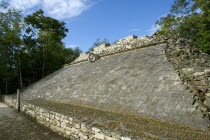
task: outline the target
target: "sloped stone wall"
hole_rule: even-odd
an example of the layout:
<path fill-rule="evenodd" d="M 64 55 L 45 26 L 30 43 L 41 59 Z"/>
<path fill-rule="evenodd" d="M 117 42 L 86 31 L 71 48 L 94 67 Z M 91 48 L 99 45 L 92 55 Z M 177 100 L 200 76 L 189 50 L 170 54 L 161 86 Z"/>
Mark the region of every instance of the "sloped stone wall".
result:
<path fill-rule="evenodd" d="M 207 116 L 209 120 L 210 118 L 210 57 L 209 55 L 202 52 L 201 52 L 194 47 L 190 46 L 184 39 L 180 39 L 176 40 L 174 39 L 168 39 L 168 44 L 166 48 L 166 54 L 167 58 L 173 65 L 175 71 L 177 72 L 186 88 L 190 90 L 193 94 L 194 102 L 193 100 L 192 105 L 195 105 L 202 113 L 203 114 L 203 118 Z"/>
<path fill-rule="evenodd" d="M 96 62 L 91 64 L 87 62 L 66 67 L 30 86 L 30 88 L 25 89 L 22 94 L 25 99 L 29 99 L 43 98 L 47 100 L 73 104 L 81 104 L 85 106 L 92 106 L 106 110 L 124 112 L 129 114 L 142 115 L 156 119 L 182 124 L 197 128 L 205 129 L 209 122 L 200 118 L 201 115 L 209 117 L 209 88 L 209 56 L 193 48 L 180 38 L 179 40 L 169 39 L 164 36 L 139 37 L 131 36 L 118 41 L 117 45 L 107 46 L 103 45 L 95 48 L 94 53 L 103 56 L 120 52 L 123 52 L 137 48 L 142 48 L 138 50 L 102 58 Z M 84 53 L 74 62 L 81 62 L 87 60 L 88 54 Z M 191 105 L 195 105 L 200 110 L 197 110 Z M 152 47 L 141 49 L 146 46 L 152 46 Z M 189 89 L 193 92 L 191 94 L 188 89 Z M 198 111 L 201 110 L 202 114 Z M 157 43 L 162 43 L 161 45 Z"/>
<path fill-rule="evenodd" d="M 39 98 L 56 102 L 94 107 L 104 110 L 138 115 L 163 121 L 171 122 L 189 126 L 201 129 L 206 129 L 207 122 L 200 117 L 201 115 L 199 111 L 192 105 L 193 100 L 191 92 L 185 90 L 178 75 L 175 73 L 171 63 L 167 59 L 165 55 L 165 48 L 168 44 L 164 43 L 162 44 L 156 45 L 127 52 L 102 58 L 93 63 L 85 62 L 65 67 L 53 74 L 32 85 L 28 88 L 22 91 L 22 99 L 27 100 L 39 99 Z"/>
<path fill-rule="evenodd" d="M 138 37 L 133 35 L 119 40 L 117 44 L 108 47 L 103 45 L 100 46 L 94 49 L 93 53 L 100 55 L 98 56 L 103 56 L 109 54 L 111 54 L 128 50 L 139 47 L 143 47 L 149 45 L 162 42 L 167 42 L 166 53 L 167 59 L 171 62 L 175 70 L 180 77 L 183 83 L 186 87 L 186 91 L 188 89 L 192 92 L 193 100 L 192 105 L 199 109 L 203 115 L 203 118 L 207 117 L 210 121 L 210 56 L 198 50 L 194 47 L 190 46 L 186 40 L 182 39 L 170 39 L 164 36 L 157 36 L 155 35 L 150 37 L 146 36 L 142 37 Z M 74 62 L 78 62 L 87 60 L 88 53 L 84 53 Z"/>

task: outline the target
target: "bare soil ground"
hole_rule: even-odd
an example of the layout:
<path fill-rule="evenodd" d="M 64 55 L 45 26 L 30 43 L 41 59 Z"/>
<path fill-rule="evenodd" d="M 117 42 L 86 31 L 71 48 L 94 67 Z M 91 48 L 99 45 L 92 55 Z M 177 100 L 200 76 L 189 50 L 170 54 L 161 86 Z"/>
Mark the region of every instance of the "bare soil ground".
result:
<path fill-rule="evenodd" d="M 60 136 L 48 129 L 38 124 L 34 121 L 27 117 L 23 114 L 16 111 L 9 107 L 5 104 L 1 102 L 0 103 L 0 140 L 65 140 L 64 138 Z"/>

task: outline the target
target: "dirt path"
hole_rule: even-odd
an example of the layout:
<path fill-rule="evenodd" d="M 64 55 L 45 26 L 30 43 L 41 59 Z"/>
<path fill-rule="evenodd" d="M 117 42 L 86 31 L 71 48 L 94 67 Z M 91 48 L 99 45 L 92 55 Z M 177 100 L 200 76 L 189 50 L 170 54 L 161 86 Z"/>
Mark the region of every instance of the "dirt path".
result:
<path fill-rule="evenodd" d="M 0 140 L 65 140 L 64 138 L 45 128 L 41 126 L 35 122 L 31 120 L 22 114 L 17 112 L 9 107 L 5 104 L 1 102 L 0 103 Z"/>

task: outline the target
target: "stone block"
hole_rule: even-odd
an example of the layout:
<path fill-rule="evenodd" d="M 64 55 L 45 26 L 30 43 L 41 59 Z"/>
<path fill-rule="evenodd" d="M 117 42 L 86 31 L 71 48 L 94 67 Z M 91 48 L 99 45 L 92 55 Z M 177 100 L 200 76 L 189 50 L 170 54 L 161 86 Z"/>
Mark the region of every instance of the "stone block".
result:
<path fill-rule="evenodd" d="M 79 135 L 80 139 L 85 140 L 89 139 L 88 138 L 88 136 L 83 134 L 84 133 L 79 133 Z"/>
<path fill-rule="evenodd" d="M 66 120 L 61 121 L 64 123 L 69 123 L 69 121 L 65 119 Z"/>
<path fill-rule="evenodd" d="M 66 127 L 66 123 L 61 122 L 61 127 L 64 128 Z"/>
<path fill-rule="evenodd" d="M 204 72 L 196 72 L 192 75 L 195 77 L 201 76 L 205 74 Z"/>
<path fill-rule="evenodd" d="M 93 127 L 92 126 L 92 131 L 96 132 L 94 133 L 99 133 L 101 130 L 99 128 Z"/>
<path fill-rule="evenodd" d="M 99 46 L 101 48 L 105 48 L 110 46 L 110 44 L 108 43 L 104 43 Z"/>
<path fill-rule="evenodd" d="M 205 75 L 210 76 L 210 69 L 205 69 L 204 71 Z"/>
<path fill-rule="evenodd" d="M 114 138 L 119 139 L 121 139 L 121 135 L 114 132 L 111 132 L 111 136 Z"/>
<path fill-rule="evenodd" d="M 71 135 L 73 133 L 70 131 L 65 131 L 67 135 Z"/>
<path fill-rule="evenodd" d="M 131 138 L 125 136 L 124 138 L 124 136 L 120 138 L 122 139 L 120 140 L 131 140 Z"/>
<path fill-rule="evenodd" d="M 115 137 L 105 136 L 105 140 L 120 140 L 115 138 L 113 138 Z"/>
<path fill-rule="evenodd" d="M 128 40 L 135 39 L 138 37 L 134 35 L 131 35 L 125 38 L 126 39 Z"/>
<path fill-rule="evenodd" d="M 204 94 L 208 97 L 210 97 L 210 93 L 208 93 Z"/>
<path fill-rule="evenodd" d="M 77 130 L 79 129 L 77 129 L 73 127 L 72 126 L 72 131 L 73 133 L 77 133 L 77 135 L 79 131 Z"/>
<path fill-rule="evenodd" d="M 105 136 L 103 134 L 99 133 L 95 133 L 95 138 L 103 140 L 101 139 L 104 139 Z"/>
<path fill-rule="evenodd" d="M 59 116 L 55 116 L 55 119 L 59 121 L 60 119 L 60 117 Z"/>
<path fill-rule="evenodd" d="M 68 117 L 69 122 L 72 122 L 73 120 L 73 118 L 72 117 Z"/>

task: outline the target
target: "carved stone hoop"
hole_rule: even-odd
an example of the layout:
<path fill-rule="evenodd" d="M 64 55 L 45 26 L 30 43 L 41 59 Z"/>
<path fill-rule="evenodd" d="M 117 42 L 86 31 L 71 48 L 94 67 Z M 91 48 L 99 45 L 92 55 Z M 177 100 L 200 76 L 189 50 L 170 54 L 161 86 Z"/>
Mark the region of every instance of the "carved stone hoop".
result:
<path fill-rule="evenodd" d="M 89 53 L 88 57 L 88 61 L 91 63 L 92 63 L 99 59 L 99 56 L 93 53 Z"/>

